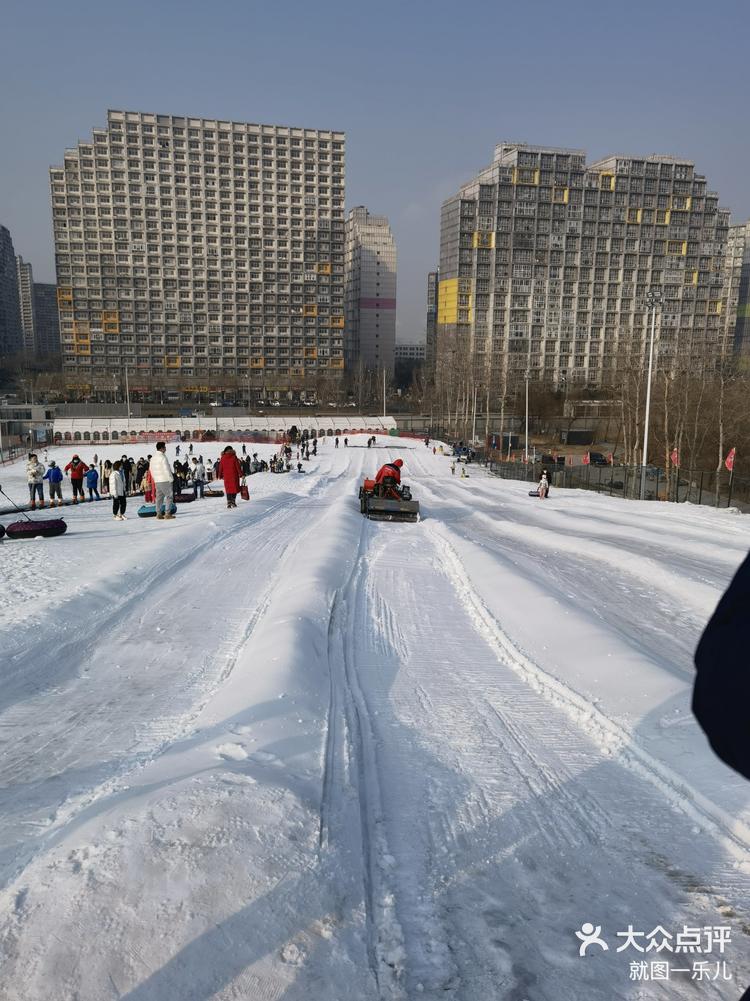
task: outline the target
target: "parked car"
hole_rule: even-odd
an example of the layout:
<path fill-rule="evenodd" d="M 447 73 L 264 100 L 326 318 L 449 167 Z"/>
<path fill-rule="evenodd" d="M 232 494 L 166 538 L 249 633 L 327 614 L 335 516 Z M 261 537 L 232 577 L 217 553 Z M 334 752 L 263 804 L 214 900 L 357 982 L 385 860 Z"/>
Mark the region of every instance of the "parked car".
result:
<path fill-rule="evenodd" d="M 563 455 L 557 455 L 555 458 L 551 455 L 542 455 L 541 460 L 542 465 L 555 465 L 564 466 L 567 458 Z"/>
<path fill-rule="evenodd" d="M 589 453 L 590 466 L 608 466 L 609 462 L 606 456 L 602 453 L 593 451 Z"/>

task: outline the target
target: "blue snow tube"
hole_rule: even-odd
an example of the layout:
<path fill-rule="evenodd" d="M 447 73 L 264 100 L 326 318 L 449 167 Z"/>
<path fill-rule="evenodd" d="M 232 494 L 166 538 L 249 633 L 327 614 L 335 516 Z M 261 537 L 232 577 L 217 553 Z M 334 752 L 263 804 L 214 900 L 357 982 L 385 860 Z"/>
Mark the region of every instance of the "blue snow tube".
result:
<path fill-rule="evenodd" d="M 142 518 L 156 517 L 156 505 L 153 503 L 148 503 L 140 506 L 137 512 L 138 516 Z M 170 507 L 170 513 L 174 515 L 177 510 L 177 505 L 173 502 Z"/>

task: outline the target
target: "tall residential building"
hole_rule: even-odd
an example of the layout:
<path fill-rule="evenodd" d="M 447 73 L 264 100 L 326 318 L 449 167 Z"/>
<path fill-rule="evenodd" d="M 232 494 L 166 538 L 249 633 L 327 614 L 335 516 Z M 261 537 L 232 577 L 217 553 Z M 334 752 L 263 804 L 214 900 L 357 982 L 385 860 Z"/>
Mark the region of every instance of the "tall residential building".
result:
<path fill-rule="evenodd" d="M 107 126 L 65 153 L 64 164 L 50 170 L 63 370 L 78 382 L 111 385 L 108 375 L 132 372 L 131 385 L 180 385 L 188 388 L 260 385 L 281 389 L 306 386 L 320 374 L 340 374 L 344 365 L 344 178 L 345 136 L 343 132 L 109 110 Z"/>
<path fill-rule="evenodd" d="M 367 369 L 384 369 L 393 373 L 396 326 L 396 247 L 387 217 L 373 215 L 362 205 L 351 210 L 347 219 L 346 262 L 346 300 L 347 366 L 352 367 L 360 363 Z"/>
<path fill-rule="evenodd" d="M 726 260 L 727 335 L 735 353 L 744 365 L 750 365 L 750 221 L 729 227 L 728 246 Z"/>
<path fill-rule="evenodd" d="M 53 284 L 35 282 L 33 288 L 36 354 L 41 358 L 46 358 L 60 354 L 59 319 L 57 300 L 57 287 Z"/>
<path fill-rule="evenodd" d="M 506 378 L 519 379 L 528 368 L 531 378 L 558 384 L 568 381 L 600 384 L 612 379 L 618 360 L 632 351 L 645 351 L 647 321 L 646 292 L 659 288 L 665 297 L 659 320 L 660 358 L 688 366 L 703 363 L 706 354 L 715 351 L 722 338 L 722 275 L 729 217 L 692 162 L 669 156 L 615 156 L 587 165 L 584 151 L 503 142 L 496 147 L 493 163 L 442 205 L 438 317 L 439 354 L 448 366 L 452 358 L 465 358 L 490 385 L 504 386 Z"/>
<path fill-rule="evenodd" d="M 17 256 L 16 261 L 20 312 L 24 346 L 24 352 L 28 358 L 33 358 L 36 352 L 35 345 L 35 324 L 32 265 L 24 261 L 21 256 Z"/>
<path fill-rule="evenodd" d="M 437 341 L 437 310 L 438 304 L 439 270 L 428 273 L 427 292 L 426 340 L 425 351 L 425 365 L 427 377 L 431 379 L 434 378 Z"/>
<path fill-rule="evenodd" d="M 23 332 L 21 321 L 18 286 L 18 276 L 16 258 L 10 233 L 6 227 L 0 225 L 0 356 L 16 354 L 23 351 Z"/>

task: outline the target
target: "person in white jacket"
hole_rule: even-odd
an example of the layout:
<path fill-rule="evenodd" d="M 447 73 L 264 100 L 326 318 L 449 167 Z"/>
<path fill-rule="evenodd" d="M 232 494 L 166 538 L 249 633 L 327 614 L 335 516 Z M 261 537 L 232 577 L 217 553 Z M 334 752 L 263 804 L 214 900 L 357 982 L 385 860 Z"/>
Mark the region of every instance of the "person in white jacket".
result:
<path fill-rule="evenodd" d="M 127 501 L 125 480 L 121 471 L 122 465 L 121 460 L 117 460 L 113 465 L 112 471 L 109 476 L 109 492 L 113 502 L 113 518 L 116 520 L 126 520 L 124 513 L 126 509 Z"/>
<path fill-rule="evenodd" d="M 192 458 L 192 476 L 194 492 L 194 498 L 197 499 L 198 495 L 203 499 L 204 497 L 204 489 L 206 478 L 206 470 L 204 464 L 196 458 Z"/>
<path fill-rule="evenodd" d="M 26 466 L 27 480 L 30 498 L 30 505 L 31 509 L 35 509 L 37 496 L 39 501 L 39 507 L 44 507 L 43 479 L 45 470 L 43 465 L 40 463 L 36 454 L 30 453 Z"/>
<path fill-rule="evenodd" d="M 173 496 L 173 472 L 166 454 L 166 444 L 161 441 L 156 443 L 156 450 L 150 461 L 149 470 L 155 485 L 155 499 L 156 515 L 158 519 L 170 519 L 174 517 L 171 511 Z"/>

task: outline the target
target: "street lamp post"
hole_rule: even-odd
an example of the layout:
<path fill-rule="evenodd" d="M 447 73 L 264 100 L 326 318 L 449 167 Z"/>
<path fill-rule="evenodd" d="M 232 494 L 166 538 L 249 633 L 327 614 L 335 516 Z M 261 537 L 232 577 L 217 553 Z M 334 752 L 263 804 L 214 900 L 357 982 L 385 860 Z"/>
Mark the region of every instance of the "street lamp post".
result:
<path fill-rule="evenodd" d="M 641 477 L 640 494 L 640 499 L 644 501 L 646 492 L 646 477 L 649 435 L 651 393 L 657 309 L 662 305 L 662 292 L 654 290 L 646 293 L 646 301 L 651 313 L 651 327 L 647 384 L 645 416 Z"/>

